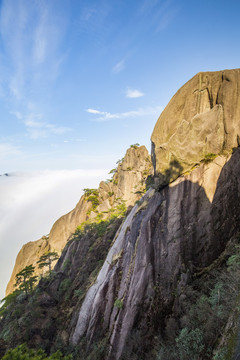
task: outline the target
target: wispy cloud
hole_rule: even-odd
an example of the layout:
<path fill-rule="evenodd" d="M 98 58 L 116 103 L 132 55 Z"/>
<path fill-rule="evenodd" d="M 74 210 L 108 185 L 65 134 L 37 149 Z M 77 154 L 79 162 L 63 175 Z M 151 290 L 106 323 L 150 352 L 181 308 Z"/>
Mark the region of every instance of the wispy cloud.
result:
<path fill-rule="evenodd" d="M 176 2 L 173 6 L 173 1 L 171 0 L 162 0 L 164 1 L 156 0 L 143 0 L 141 4 L 140 5 L 139 10 L 140 14 L 145 16 L 146 17 L 151 17 L 151 21 L 154 27 L 155 27 L 155 31 L 158 32 L 164 30 L 172 22 L 178 11 L 178 6 L 176 6 Z"/>
<path fill-rule="evenodd" d="M 25 125 L 29 136 L 34 139 L 42 138 L 43 137 L 47 137 L 51 134 L 59 135 L 71 130 L 71 128 L 64 127 L 49 123 L 41 121 L 42 116 L 41 114 L 37 114 L 31 113 L 28 117 L 24 122 Z"/>
<path fill-rule="evenodd" d="M 28 105 L 28 113 L 25 117 L 21 112 L 17 111 L 11 111 L 10 113 L 16 117 L 17 119 L 22 121 L 26 128 L 28 136 L 33 139 L 45 138 L 52 134 L 59 135 L 63 134 L 72 130 L 71 128 L 67 127 L 65 127 L 43 121 L 43 114 L 39 113 L 33 111 L 35 106 L 34 104 L 30 103 Z"/>
<path fill-rule="evenodd" d="M 50 2 L 42 2 L 15 0 L 3 0 L 1 5 L 0 22 L 0 33 L 4 48 L 9 61 L 5 64 L 6 72 L 5 77 L 11 94 L 18 100 L 25 99 L 29 94 L 33 87 L 39 85 L 39 73 L 41 73 L 41 82 L 45 79 L 49 79 L 49 74 L 57 74 L 55 67 L 59 67 L 59 63 L 58 59 L 62 57 L 59 46 L 65 30 L 64 22 Z"/>
<path fill-rule="evenodd" d="M 93 114 L 102 114 L 103 116 L 104 112 L 94 109 L 89 108 L 89 109 L 86 110 L 86 112 Z"/>
<path fill-rule="evenodd" d="M 47 19 L 47 10 L 48 9 L 44 8 L 39 15 L 39 23 L 35 30 L 35 34 L 33 40 L 33 58 L 36 64 L 39 64 L 44 62 L 45 61 L 47 46 L 48 44 L 46 35 Z"/>
<path fill-rule="evenodd" d="M 23 119 L 23 114 L 22 116 L 21 112 L 17 111 L 12 111 L 9 113 L 13 115 L 19 120 Z"/>
<path fill-rule="evenodd" d="M 151 115 L 159 115 L 160 113 L 163 109 L 161 106 L 151 107 L 141 108 L 137 110 L 128 111 L 126 112 L 116 113 L 112 113 L 104 111 L 101 111 L 93 109 L 88 109 L 85 111 L 94 115 L 102 115 L 95 118 L 94 121 L 102 122 L 104 121 L 108 121 L 114 119 L 119 119 L 130 118 L 141 117 Z"/>
<path fill-rule="evenodd" d="M 135 89 L 132 89 L 128 88 L 125 93 L 126 97 L 129 98 L 138 98 L 144 96 L 144 93 L 139 90 Z"/>
<path fill-rule="evenodd" d="M 125 67 L 125 61 L 124 59 L 120 61 L 113 66 L 112 71 L 112 72 L 116 74 L 122 71 Z"/>

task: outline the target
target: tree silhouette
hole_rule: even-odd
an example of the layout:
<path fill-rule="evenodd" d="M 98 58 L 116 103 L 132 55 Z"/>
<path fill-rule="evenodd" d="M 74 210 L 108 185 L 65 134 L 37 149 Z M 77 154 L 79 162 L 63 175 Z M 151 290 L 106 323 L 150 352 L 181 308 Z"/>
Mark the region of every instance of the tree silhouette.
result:
<path fill-rule="evenodd" d="M 35 268 L 32 264 L 28 266 L 27 266 L 18 273 L 16 275 L 16 282 L 14 286 L 18 287 L 19 290 L 23 290 L 24 291 L 26 295 L 33 292 L 33 287 L 35 283 L 36 283 L 38 278 L 37 276 L 33 276 L 35 269 Z"/>
<path fill-rule="evenodd" d="M 57 260 L 59 258 L 59 254 L 58 256 L 57 252 L 51 252 L 49 251 L 40 257 L 40 259 L 36 262 L 38 263 L 38 267 L 41 269 L 45 267 L 48 267 L 50 273 L 52 270 L 52 265 L 53 261 Z"/>

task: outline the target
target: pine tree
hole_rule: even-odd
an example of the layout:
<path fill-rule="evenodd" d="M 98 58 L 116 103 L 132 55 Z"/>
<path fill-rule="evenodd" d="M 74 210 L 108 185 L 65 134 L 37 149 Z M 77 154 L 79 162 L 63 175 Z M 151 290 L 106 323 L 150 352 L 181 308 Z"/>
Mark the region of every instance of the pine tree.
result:
<path fill-rule="evenodd" d="M 49 251 L 40 257 L 40 259 L 36 262 L 40 265 L 37 266 L 41 269 L 45 267 L 48 267 L 49 273 L 52 271 L 52 265 L 53 261 L 57 260 L 59 257 L 57 253 L 58 252 L 51 252 Z"/>
<path fill-rule="evenodd" d="M 19 290 L 23 290 L 24 291 L 26 295 L 33 292 L 33 287 L 35 283 L 36 283 L 38 278 L 37 276 L 33 276 L 35 269 L 35 268 L 32 264 L 28 266 L 27 266 L 18 273 L 15 278 L 16 278 L 16 281 L 15 286 L 18 287 Z"/>

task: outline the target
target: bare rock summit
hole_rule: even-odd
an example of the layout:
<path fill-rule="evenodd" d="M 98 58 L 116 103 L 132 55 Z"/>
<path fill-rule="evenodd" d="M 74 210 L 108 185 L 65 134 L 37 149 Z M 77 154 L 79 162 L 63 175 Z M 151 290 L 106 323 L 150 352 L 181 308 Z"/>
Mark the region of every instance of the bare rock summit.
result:
<path fill-rule="evenodd" d="M 106 219 L 112 212 L 116 211 L 120 208 L 127 208 L 134 205 L 135 202 L 140 199 L 145 189 L 145 182 L 148 176 L 153 173 L 152 165 L 150 156 L 145 146 L 139 146 L 133 145 L 127 151 L 124 158 L 119 161 L 117 168 L 112 171 L 113 175 L 111 179 L 101 182 L 98 189 L 86 189 L 87 191 L 81 198 L 74 209 L 57 220 L 52 227 L 49 236 L 45 236 L 36 241 L 32 241 L 24 245 L 18 254 L 12 274 L 6 290 L 6 296 L 14 290 L 15 276 L 20 271 L 26 266 L 32 264 L 36 267 L 36 275 L 40 274 L 40 270 L 37 267 L 37 262 L 41 256 L 47 251 L 55 251 L 60 254 L 69 239 L 79 225 L 90 219 L 94 220 L 96 217 Z M 95 190 L 93 196 L 90 195 L 92 190 Z"/>
<path fill-rule="evenodd" d="M 182 173 L 190 170 L 198 163 L 218 154 L 224 154 L 229 152 L 240 144 L 240 124 L 239 120 L 240 116 L 240 69 L 212 72 L 207 72 L 199 73 L 180 88 L 170 101 L 160 116 L 156 124 L 151 138 L 152 142 L 152 158 L 159 186 L 165 185 L 174 180 Z"/>

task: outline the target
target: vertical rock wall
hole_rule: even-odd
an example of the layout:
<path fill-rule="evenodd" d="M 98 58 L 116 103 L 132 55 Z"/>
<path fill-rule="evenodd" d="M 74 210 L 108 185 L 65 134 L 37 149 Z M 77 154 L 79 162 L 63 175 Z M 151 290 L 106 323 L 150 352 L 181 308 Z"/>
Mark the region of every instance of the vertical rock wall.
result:
<path fill-rule="evenodd" d="M 78 225 L 84 222 L 89 218 L 94 219 L 100 212 L 106 219 L 109 210 L 116 208 L 118 205 L 131 206 L 140 198 L 145 189 L 145 182 L 147 177 L 153 173 L 151 160 L 148 152 L 145 146 L 133 146 L 128 149 L 124 157 L 119 163 L 111 180 L 106 182 L 102 181 L 97 189 L 99 205 L 94 210 L 91 202 L 83 195 L 74 209 L 67 214 L 63 216 L 55 222 L 48 236 L 36 241 L 30 242 L 24 245 L 18 254 L 12 274 L 6 290 L 7 295 L 14 290 L 15 276 L 20 271 L 26 266 L 32 264 L 37 267 L 37 262 L 41 256 L 47 251 L 56 251 L 60 254 L 70 236 L 74 233 Z M 39 274 L 39 270 L 36 267 L 36 274 Z"/>

